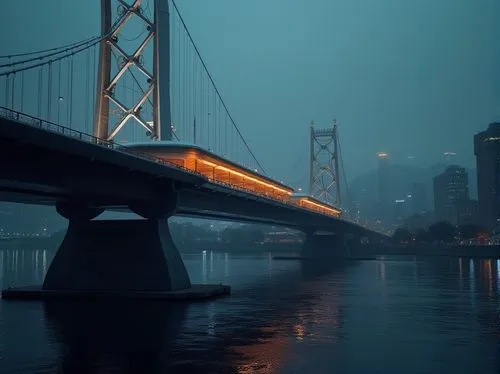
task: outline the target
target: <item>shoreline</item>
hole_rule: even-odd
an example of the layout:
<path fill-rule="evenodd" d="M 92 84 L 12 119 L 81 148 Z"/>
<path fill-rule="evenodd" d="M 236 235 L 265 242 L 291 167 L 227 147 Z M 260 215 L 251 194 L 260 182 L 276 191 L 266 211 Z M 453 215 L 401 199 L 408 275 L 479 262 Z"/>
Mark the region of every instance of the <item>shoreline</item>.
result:
<path fill-rule="evenodd" d="M 462 257 L 487 258 L 500 258 L 500 245 L 484 246 L 486 245 L 474 245 L 472 246 L 448 246 L 444 247 L 434 246 L 366 246 L 366 248 L 359 249 L 356 253 L 360 255 L 362 254 L 371 255 L 404 255 L 419 256 Z"/>

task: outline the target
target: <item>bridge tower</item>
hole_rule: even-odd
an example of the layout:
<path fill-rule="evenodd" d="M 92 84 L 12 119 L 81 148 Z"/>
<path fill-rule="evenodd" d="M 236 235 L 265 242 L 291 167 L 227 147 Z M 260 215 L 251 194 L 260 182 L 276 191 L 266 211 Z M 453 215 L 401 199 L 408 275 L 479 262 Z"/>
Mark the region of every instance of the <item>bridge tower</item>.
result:
<path fill-rule="evenodd" d="M 331 128 L 317 129 L 314 126 L 314 122 L 311 122 L 310 129 L 310 178 L 309 191 L 310 195 L 326 203 L 340 207 L 341 201 L 339 171 L 339 153 L 337 127 L 336 119 L 334 120 Z"/>
<path fill-rule="evenodd" d="M 94 135 L 100 139 L 113 140 L 127 122 L 133 121 L 142 126 L 150 138 L 156 140 L 172 140 L 172 134 L 170 99 L 170 37 L 169 14 L 169 0 L 151 0 L 154 5 L 153 14 L 153 19 L 148 18 L 143 8 L 142 0 L 133 0 L 132 4 L 124 0 L 117 0 L 118 6 L 115 11 L 112 7 L 112 0 L 101 0 L 101 33 L 104 37 L 100 44 L 99 64 L 94 125 Z M 139 72 L 145 81 L 143 86 L 135 89 L 142 91 L 140 97 L 132 105 L 124 103 L 116 89 L 117 84 L 128 71 L 131 75 L 132 70 Z M 131 52 L 127 52 L 130 46 L 125 47 L 126 41 L 122 42 L 119 38 L 119 32 L 131 21 L 139 21 L 143 23 L 146 29 L 146 33 L 138 37 Z M 144 107 L 149 102 L 152 107 L 152 118 L 148 119 L 143 117 Z M 152 68 L 147 69 L 144 54 L 152 49 Z M 118 56 L 118 65 L 116 69 L 112 69 L 112 55 Z M 116 123 L 110 124 L 110 113 L 119 114 Z M 140 85 L 139 81 L 134 77 L 135 82 Z"/>

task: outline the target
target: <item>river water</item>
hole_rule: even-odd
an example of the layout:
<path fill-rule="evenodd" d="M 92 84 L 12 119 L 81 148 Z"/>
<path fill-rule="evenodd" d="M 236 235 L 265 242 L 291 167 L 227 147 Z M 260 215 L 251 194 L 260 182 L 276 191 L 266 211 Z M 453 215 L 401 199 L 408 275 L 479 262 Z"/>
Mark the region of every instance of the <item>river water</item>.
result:
<path fill-rule="evenodd" d="M 185 304 L 168 304 L 160 302 L 56 302 L 0 301 L 0 372 L 7 373 L 355 373 L 498 373 L 500 369 L 500 325 L 498 321 L 500 261 L 447 258 L 383 257 L 376 260 L 345 264 L 315 264 L 277 260 L 269 253 L 247 255 L 207 252 L 183 256 L 193 282 L 222 283 L 232 285 L 231 297 L 204 302 Z M 0 254 L 2 287 L 41 283 L 52 256 L 45 250 L 2 250 Z"/>

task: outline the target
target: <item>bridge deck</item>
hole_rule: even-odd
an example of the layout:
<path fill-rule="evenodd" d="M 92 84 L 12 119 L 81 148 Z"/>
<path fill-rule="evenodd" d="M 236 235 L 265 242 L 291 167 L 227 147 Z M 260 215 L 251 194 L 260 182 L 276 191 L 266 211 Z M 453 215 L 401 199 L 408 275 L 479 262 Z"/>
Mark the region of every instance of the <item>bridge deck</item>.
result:
<path fill-rule="evenodd" d="M 223 186 L 236 192 L 241 191 L 246 194 L 255 195 L 326 215 L 337 217 L 341 215 L 341 210 L 307 196 L 295 195 L 292 188 L 212 153 L 199 147 L 168 142 L 145 143 L 122 146 L 96 138 L 90 135 L 0 107 L 0 136 L 25 146 L 29 144 L 32 146 L 58 153 L 62 163 L 71 155 L 88 158 L 130 170 L 144 172 L 156 177 L 169 179 L 177 183 L 195 186 L 211 184 Z M 37 196 L 54 194 L 61 198 L 65 193 L 64 188 L 54 189 L 53 183 L 24 183 L 14 178 L 4 178 L 0 182 L 0 188 L 10 195 L 9 199 L 20 197 L 36 184 Z M 73 159 L 73 164 L 63 165 L 68 169 L 76 169 L 78 164 Z M 37 155 L 30 155 L 31 160 L 25 160 L 29 165 Z M 64 170 L 71 173 L 75 170 Z M 18 148 L 18 152 L 23 148 Z"/>
<path fill-rule="evenodd" d="M 229 184 L 215 178 L 210 178 L 200 172 L 130 149 L 124 149 L 82 133 L 15 112 L 0 109 L 0 157 L 8 162 L 3 165 L 0 177 L 0 199 L 25 203 L 52 204 L 59 200 L 70 199 L 91 199 L 96 205 L 123 210 L 132 200 L 159 201 L 165 196 L 165 190 L 174 184 L 179 194 L 179 213 L 183 215 L 236 219 L 240 217 L 247 221 L 283 224 L 293 226 L 314 226 L 323 228 L 352 229 L 362 232 L 368 231 L 356 224 L 296 203 L 304 196 L 292 196 L 289 200 L 260 193 L 245 186 Z M 276 182 L 280 189 L 284 186 Z"/>

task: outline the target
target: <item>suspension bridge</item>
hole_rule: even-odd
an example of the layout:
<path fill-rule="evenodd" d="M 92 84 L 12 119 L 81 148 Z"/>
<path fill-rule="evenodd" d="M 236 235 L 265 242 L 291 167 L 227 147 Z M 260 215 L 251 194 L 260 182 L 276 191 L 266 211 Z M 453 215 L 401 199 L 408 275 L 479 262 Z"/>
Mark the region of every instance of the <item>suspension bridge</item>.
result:
<path fill-rule="evenodd" d="M 57 212 L 69 220 L 68 232 L 49 269 L 42 287 L 3 292 L 3 296 L 29 295 L 36 297 L 81 293 L 128 294 L 160 293 L 164 296 L 173 292 L 193 289 L 184 265 L 170 236 L 166 218 L 177 215 L 279 224 L 295 227 L 307 233 L 304 252 L 312 256 L 347 256 L 346 240 L 363 236 L 377 238 L 376 234 L 342 218 L 338 203 L 338 163 L 332 164 L 329 172 L 318 164 L 318 153 L 311 151 L 311 168 L 316 167 L 322 175 L 311 178 L 311 191 L 315 185 L 321 191 L 319 198 L 304 194 L 268 176 L 231 115 L 174 1 L 146 0 L 101 0 L 101 33 L 85 40 L 40 51 L 0 56 L 0 139 L 0 156 L 8 160 L 0 176 L 1 199 L 25 203 L 56 205 Z M 144 218 L 140 220 L 92 220 L 106 210 L 130 210 Z M 227 292 L 227 288 L 213 287 L 193 290 L 195 296 Z M 311 139 L 321 144 L 318 138 L 327 134 L 311 129 Z M 337 147 L 327 160 L 338 160 Z M 330 191 L 337 188 L 337 201 Z"/>

